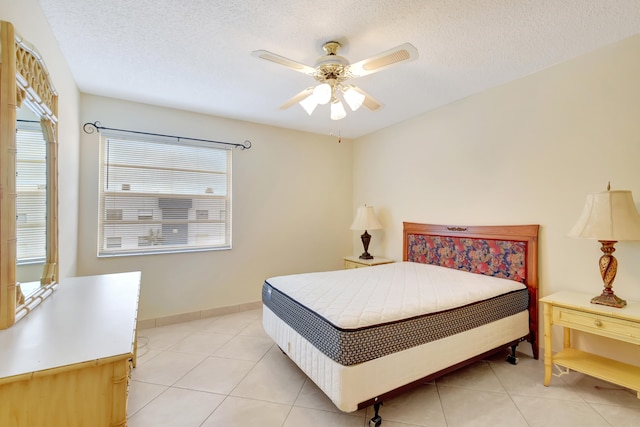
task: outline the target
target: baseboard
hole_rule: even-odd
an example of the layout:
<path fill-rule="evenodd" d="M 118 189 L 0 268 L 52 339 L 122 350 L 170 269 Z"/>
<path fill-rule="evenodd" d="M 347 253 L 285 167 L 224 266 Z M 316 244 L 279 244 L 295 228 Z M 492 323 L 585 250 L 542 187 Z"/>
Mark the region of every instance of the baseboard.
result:
<path fill-rule="evenodd" d="M 138 330 L 164 326 L 185 322 L 203 319 L 218 316 L 252 310 L 258 309 L 262 307 L 262 301 L 257 301 L 255 302 L 247 303 L 231 306 L 227 306 L 180 314 L 174 315 L 151 319 L 138 320 L 137 325 Z"/>

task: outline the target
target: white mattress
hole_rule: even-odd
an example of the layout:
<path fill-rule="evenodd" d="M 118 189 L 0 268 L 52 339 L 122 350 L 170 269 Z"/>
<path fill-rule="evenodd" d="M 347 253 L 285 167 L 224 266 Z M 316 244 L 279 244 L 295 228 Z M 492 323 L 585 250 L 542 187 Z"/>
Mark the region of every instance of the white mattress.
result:
<path fill-rule="evenodd" d="M 510 280 L 456 270 L 432 265 L 409 262 L 400 262 L 365 268 L 291 275 L 269 278 L 266 282 L 302 305 L 312 310 L 337 327 L 343 329 L 354 329 L 396 321 L 430 313 L 439 312 L 526 288 L 523 284 Z M 455 286 L 443 286 L 443 284 L 455 284 Z"/>
<path fill-rule="evenodd" d="M 477 355 L 526 336 L 529 331 L 527 310 L 474 329 L 366 362 L 350 366 L 343 366 L 323 354 L 265 306 L 263 310 L 263 326 L 268 335 L 272 337 L 277 344 L 333 402 L 338 409 L 347 412 L 355 411 L 361 403 Z M 374 268 L 360 269 L 369 270 Z"/>

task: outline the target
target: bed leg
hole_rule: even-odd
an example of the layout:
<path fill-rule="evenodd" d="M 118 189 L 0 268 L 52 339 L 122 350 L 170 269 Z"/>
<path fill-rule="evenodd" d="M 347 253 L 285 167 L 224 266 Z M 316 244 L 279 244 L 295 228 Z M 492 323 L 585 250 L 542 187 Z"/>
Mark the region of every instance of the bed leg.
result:
<path fill-rule="evenodd" d="M 379 415 L 379 412 L 380 406 L 384 403 L 380 402 L 376 402 L 378 403 L 374 403 L 374 416 L 369 422 L 369 427 L 379 427 L 382 423 L 382 419 Z"/>
<path fill-rule="evenodd" d="M 517 343 L 511 346 L 511 354 L 508 355 L 506 361 L 513 365 L 516 365 L 518 361 L 518 359 L 516 356 L 516 349 L 518 345 Z"/>

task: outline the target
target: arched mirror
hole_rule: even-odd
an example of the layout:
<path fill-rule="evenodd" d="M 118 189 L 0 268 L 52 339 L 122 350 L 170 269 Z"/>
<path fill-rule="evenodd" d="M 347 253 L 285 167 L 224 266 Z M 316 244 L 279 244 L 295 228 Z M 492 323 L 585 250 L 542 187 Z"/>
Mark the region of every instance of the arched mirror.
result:
<path fill-rule="evenodd" d="M 0 21 L 1 30 L 0 69 L 0 315 L 0 329 L 7 328 L 23 317 L 54 291 L 58 281 L 57 170 L 57 95 L 41 56 L 34 47 L 20 37 L 10 22 Z"/>

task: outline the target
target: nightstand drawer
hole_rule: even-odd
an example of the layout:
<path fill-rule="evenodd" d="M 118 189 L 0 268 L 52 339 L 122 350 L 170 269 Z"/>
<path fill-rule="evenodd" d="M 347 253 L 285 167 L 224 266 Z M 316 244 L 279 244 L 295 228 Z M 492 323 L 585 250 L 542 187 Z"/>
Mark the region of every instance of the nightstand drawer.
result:
<path fill-rule="evenodd" d="M 606 316 L 595 313 L 589 313 L 562 307 L 553 306 L 553 323 L 574 329 L 579 330 L 636 344 L 640 344 L 640 323 Z"/>
<path fill-rule="evenodd" d="M 350 261 L 346 260 L 345 261 L 345 269 L 351 269 L 358 268 L 367 267 L 367 265 L 365 265 Z"/>
<path fill-rule="evenodd" d="M 344 257 L 344 268 L 347 269 L 361 268 L 366 267 L 370 267 L 383 264 L 393 263 L 394 261 L 390 259 L 381 258 L 377 257 L 368 259 L 362 259 L 358 257 L 354 256 Z"/>

